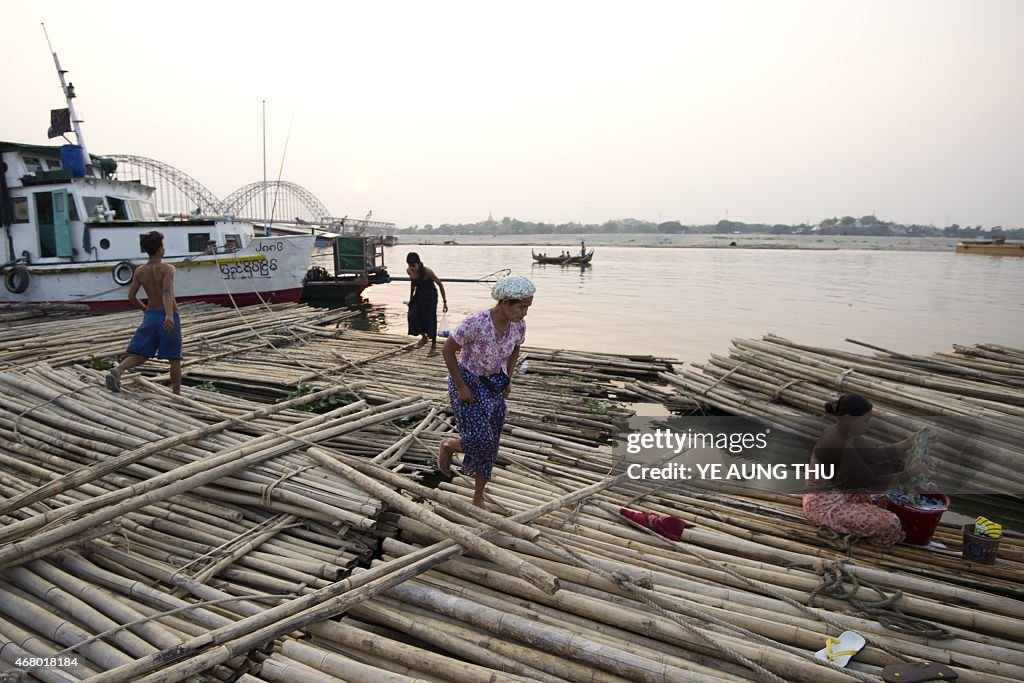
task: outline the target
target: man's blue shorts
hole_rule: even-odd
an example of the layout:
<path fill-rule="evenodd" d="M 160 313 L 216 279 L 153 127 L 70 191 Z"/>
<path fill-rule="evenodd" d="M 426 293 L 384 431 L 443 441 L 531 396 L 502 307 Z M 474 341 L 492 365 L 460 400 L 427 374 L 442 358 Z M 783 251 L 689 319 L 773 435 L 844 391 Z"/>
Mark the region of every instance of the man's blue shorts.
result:
<path fill-rule="evenodd" d="M 176 312 L 173 316 L 175 326 L 168 332 L 162 327 L 166 316 L 165 311 L 147 311 L 142 322 L 139 326 L 127 348 L 127 353 L 148 358 L 156 357 L 160 359 L 171 360 L 180 360 L 182 356 L 182 342 L 180 317 Z"/>

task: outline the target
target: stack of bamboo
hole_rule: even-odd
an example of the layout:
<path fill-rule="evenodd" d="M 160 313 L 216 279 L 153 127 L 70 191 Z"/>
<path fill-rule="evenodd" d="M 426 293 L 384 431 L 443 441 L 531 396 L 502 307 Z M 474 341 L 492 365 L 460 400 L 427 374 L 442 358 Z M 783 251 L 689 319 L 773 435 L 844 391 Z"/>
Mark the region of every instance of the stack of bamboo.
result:
<path fill-rule="evenodd" d="M 62 646 L 79 644 L 92 634 L 161 611 L 185 607 L 181 593 L 220 598 L 289 594 L 334 585 L 357 562 L 367 561 L 383 537 L 395 531 L 394 516 L 386 513 L 380 500 L 295 453 L 314 443 L 342 443 L 337 439 L 362 432 L 369 435 L 391 421 L 411 418 L 429 408 L 424 400 L 400 399 L 372 407 L 360 400 L 319 416 L 295 411 L 295 401 L 267 407 L 197 390 L 191 399 L 175 399 L 155 385 L 146 396 L 110 395 L 96 371 L 54 369 L 40 363 L 25 371 L 0 373 L 0 432 L 4 437 L 0 452 L 0 566 L 4 568 L 0 604 L 0 631 L 9 647 L 0 653 L 12 663 L 17 656 L 55 656 Z M 114 648 L 101 640 L 81 647 L 81 673 L 108 670 L 232 620 L 201 611 L 163 618 L 139 631 L 146 643 L 124 632 L 113 634 Z M 342 390 L 336 387 L 310 396 L 323 399 Z M 140 592 L 139 581 L 164 585 Z M 87 557 L 67 550 L 70 546 L 87 549 Z M 114 602 L 105 590 L 124 591 Z M 35 670 L 45 680 L 59 675 Z M 184 402 L 191 414 L 175 409 Z"/>
<path fill-rule="evenodd" d="M 933 632 L 905 633 L 890 629 L 835 596 L 810 597 L 820 583 L 823 565 L 840 555 L 787 534 L 801 525 L 766 502 L 635 488 L 618 479 L 613 486 L 584 450 L 565 449 L 574 466 L 560 465 L 513 446 L 502 449 L 512 465 L 498 470 L 488 489 L 488 505 L 504 520 L 516 520 L 569 491 L 599 488 L 574 506 L 537 517 L 529 527 L 506 526 L 486 536 L 491 542 L 557 578 L 560 590 L 553 594 L 480 555 L 452 559 L 350 608 L 344 620 L 309 626 L 310 642 L 283 639 L 262 666 L 261 679 L 279 681 L 319 681 L 334 676 L 353 681 L 520 681 L 745 681 L 750 680 L 821 681 L 876 680 L 881 666 L 907 659 L 925 659 L 953 664 L 964 681 L 1003 683 L 1024 679 L 1024 602 L 907 574 L 900 569 L 901 556 L 866 559 L 847 568 L 862 586 L 844 585 L 860 599 L 877 599 L 870 584 L 899 597 L 895 604 L 904 614 L 928 621 Z M 377 570 L 418 552 L 449 537 L 440 523 L 417 509 L 399 520 L 403 541 L 387 538 Z M 678 515 L 698 526 L 685 531 L 680 545 L 625 524 L 617 511 L 624 506 Z M 871 642 L 844 673 L 822 667 L 812 657 L 828 636 L 853 628 Z M 472 483 L 460 478 L 442 487 L 430 509 L 448 520 L 466 525 L 489 523 L 488 515 L 452 505 L 443 493 L 469 499 Z M 1024 544 L 1016 544 L 1000 562 L 1005 586 L 1018 588 L 1024 576 Z M 320 457 L 347 458 L 326 448 L 314 449 Z M 421 495 L 410 483 L 399 487 Z M 940 628 L 953 638 L 938 639 Z"/>
<path fill-rule="evenodd" d="M 62 304 L 58 303 L 40 304 L 0 303 L 0 330 L 23 324 L 27 321 L 40 322 L 47 320 L 79 318 L 87 316 L 89 312 L 88 307 L 82 304 Z"/>
<path fill-rule="evenodd" d="M 11 313 L 0 329 L 0 367 L 9 368 L 45 362 L 55 367 L 115 357 L 123 353 L 140 319 L 137 311 L 95 316 L 79 317 L 69 321 L 52 315 L 24 317 L 30 311 L 50 309 L 44 308 Z M 190 303 L 181 305 L 186 366 L 199 362 L 205 358 L 268 347 L 269 343 L 292 344 L 296 339 L 290 330 L 335 323 L 355 317 L 356 313 L 342 309 L 335 310 L 315 309 L 294 304 L 278 304 L 229 309 L 208 304 Z"/>
<path fill-rule="evenodd" d="M 304 458 L 299 451 L 314 442 L 406 471 L 412 454 L 422 463 L 432 456 L 437 441 L 452 434 L 450 420 L 423 400 L 408 375 L 386 367 L 393 355 L 410 352 L 408 341 L 373 334 L 341 351 L 327 345 L 321 358 L 342 366 L 333 380 L 320 371 L 316 393 L 268 407 L 222 393 L 188 390 L 182 399 L 142 378 L 126 381 L 132 392 L 114 396 L 102 388 L 102 373 L 88 369 L 56 369 L 40 362 L 23 371 L 0 374 L 0 423 L 5 445 L 0 448 L 0 516 L 0 564 L 11 601 L 0 607 L 8 661 L 20 655 L 52 656 L 116 625 L 153 618 L 132 628 L 86 643 L 72 653 L 81 663 L 68 670 L 78 676 L 121 667 L 120 680 L 134 680 L 145 658 L 204 633 L 262 613 L 259 596 L 332 595 L 355 560 L 365 560 L 395 526 L 375 495 Z M 524 421 L 510 420 L 510 439 L 544 458 L 563 458 L 567 449 L 597 453 L 596 441 L 608 437 L 614 407 L 600 415 L 581 401 L 594 387 L 565 380 L 566 388 L 537 405 L 560 420 L 554 436 L 532 430 L 546 427 L 533 411 L 517 408 Z M 254 667 L 258 659 L 248 648 L 216 664 L 188 664 L 222 677 Z M 292 405 L 346 395 L 343 406 L 322 417 L 296 411 Z M 520 384 L 523 401 L 541 398 L 540 375 L 531 372 Z M 185 610 L 199 599 L 229 601 L 207 609 Z M 443 374 L 430 370 L 442 404 Z M 42 616 L 56 609 L 67 610 L 65 620 Z M 63 680 L 59 674 L 35 670 L 32 675 Z M 308 362 L 318 358 L 316 349 L 303 347 Z M 66 594 L 89 597 L 73 606 Z M 425 411 L 428 415 L 415 424 L 408 420 Z M 366 373 L 360 367 L 385 364 Z"/>
<path fill-rule="evenodd" d="M 657 374 L 673 388 L 695 380 L 659 359 L 525 349 L 530 370 L 515 380 L 487 512 L 471 507 L 472 482 L 460 477 L 431 490 L 421 479 L 441 439 L 452 435 L 443 365 L 402 338 L 326 327 L 286 307 L 287 330 L 256 313 L 235 331 L 222 330 L 228 319 L 211 320 L 209 349 L 191 370 L 222 392 L 186 388 L 181 398 L 141 376 L 126 382 L 126 394 L 110 395 L 96 370 L 39 363 L 0 375 L 0 660 L 13 670 L 17 657 L 74 656 L 76 664 L 32 669 L 39 680 L 148 681 L 192 680 L 307 681 L 806 681 L 876 680 L 881 666 L 908 658 L 949 662 L 966 682 L 997 683 L 1024 679 L 1024 543 L 1006 537 L 993 568 L 962 564 L 953 530 L 939 529 L 951 551 L 856 549 L 856 562 L 840 566 L 845 553 L 824 543 L 802 519 L 797 498 L 767 494 L 729 495 L 674 486 L 645 489 L 614 473 L 613 418 L 629 416 L 623 395 L 661 401 L 669 395 Z M 843 673 L 812 660 L 826 638 L 850 628 L 871 641 Z M 673 514 L 693 524 L 677 544 L 625 521 L 621 507 Z M 868 615 L 837 591 L 815 594 L 833 570 L 857 600 L 877 600 L 872 586 L 891 596 L 891 605 Z M 751 402 L 750 376 L 737 370 L 700 397 L 726 403 L 725 389 Z M 286 394 L 307 383 L 305 396 L 267 405 L 237 395 Z M 297 410 L 305 401 L 331 407 L 323 416 Z M 794 384 L 777 391 L 795 414 Z M 234 348 L 229 357 L 210 352 L 215 343 Z M 882 625 L 891 619 L 911 629 L 909 634 Z"/>
<path fill-rule="evenodd" d="M 821 433 L 818 425 L 804 418 L 822 414 L 824 403 L 843 393 L 858 393 L 875 403 L 877 420 L 872 429 L 881 439 L 899 440 L 911 432 L 928 426 L 932 435 L 932 451 L 941 460 L 937 481 L 951 491 L 1019 494 L 1024 488 L 1024 455 L 1018 446 L 1024 439 L 1024 351 L 1002 348 L 999 356 L 988 350 L 984 364 L 973 359 L 982 349 L 929 359 L 886 352 L 876 357 L 802 345 L 770 334 L 761 340 L 734 340 L 729 356 L 714 354 L 707 363 L 660 376 L 676 388 L 685 399 L 733 413 L 749 415 L 813 439 Z"/>

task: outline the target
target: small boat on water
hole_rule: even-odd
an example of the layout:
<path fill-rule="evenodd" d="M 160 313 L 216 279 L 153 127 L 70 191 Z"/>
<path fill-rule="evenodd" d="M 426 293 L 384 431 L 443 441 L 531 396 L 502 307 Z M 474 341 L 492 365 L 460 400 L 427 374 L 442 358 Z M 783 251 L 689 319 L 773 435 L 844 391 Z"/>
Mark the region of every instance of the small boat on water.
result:
<path fill-rule="evenodd" d="M 538 254 L 531 250 L 532 257 L 535 263 L 542 264 L 562 265 L 585 266 L 589 266 L 594 254 L 594 250 L 590 250 L 583 255 L 567 256 L 548 256 L 544 254 Z"/>
<path fill-rule="evenodd" d="M 151 197 L 155 189 L 133 179 L 116 179 L 117 162 L 87 153 L 71 100 L 75 95 L 53 55 L 69 108 L 52 112 L 50 138 L 74 131 L 78 144 L 51 146 L 0 142 L 0 276 L 5 284 L 0 291 L 0 302 L 42 303 L 47 302 L 81 303 L 98 310 L 132 309 L 127 294 L 136 268 L 148 260 L 140 245 L 140 236 L 154 230 L 164 234 L 165 262 L 176 266 L 175 291 L 177 300 L 243 305 L 264 302 L 298 302 L 314 245 L 314 235 L 256 237 L 253 224 L 235 221 L 232 217 L 159 216 Z"/>
<path fill-rule="evenodd" d="M 955 247 L 956 253 L 964 253 L 990 255 L 1024 256 L 1024 242 L 1007 242 L 1004 237 L 998 236 L 988 240 L 961 241 Z"/>

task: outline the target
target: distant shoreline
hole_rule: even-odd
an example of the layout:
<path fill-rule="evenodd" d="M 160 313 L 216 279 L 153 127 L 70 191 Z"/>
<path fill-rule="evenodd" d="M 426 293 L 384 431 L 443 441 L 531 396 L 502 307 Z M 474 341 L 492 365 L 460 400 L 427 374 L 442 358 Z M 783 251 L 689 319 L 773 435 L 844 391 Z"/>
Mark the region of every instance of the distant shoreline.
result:
<path fill-rule="evenodd" d="M 544 251 L 567 249 L 571 253 L 579 252 L 581 241 L 589 248 L 618 248 L 622 247 L 687 249 L 748 250 L 835 251 L 839 250 L 888 251 L 954 252 L 958 239 L 946 237 L 879 236 L 875 237 L 853 236 L 785 235 L 661 235 L 642 233 L 622 233 L 616 234 L 554 235 L 548 234 L 524 235 L 470 235 L 400 236 L 396 248 L 400 249 L 412 246 L 450 247 L 467 246 L 522 246 Z"/>

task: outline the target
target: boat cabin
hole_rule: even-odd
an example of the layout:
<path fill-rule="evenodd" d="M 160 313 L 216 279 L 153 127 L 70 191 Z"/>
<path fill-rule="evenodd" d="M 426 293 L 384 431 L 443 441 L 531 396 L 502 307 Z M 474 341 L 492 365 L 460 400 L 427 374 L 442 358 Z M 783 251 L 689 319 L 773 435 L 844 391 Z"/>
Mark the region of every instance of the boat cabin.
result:
<path fill-rule="evenodd" d="M 0 142 L 0 265 L 18 261 L 34 265 L 126 260 L 147 258 L 139 243 L 139 237 L 152 229 L 164 233 L 165 252 L 168 257 L 241 249 L 253 238 L 252 227 L 248 224 L 186 216 L 161 217 L 152 200 L 154 188 L 137 181 L 116 179 L 116 161 L 92 156 L 87 164 L 78 145 L 42 146 Z"/>

